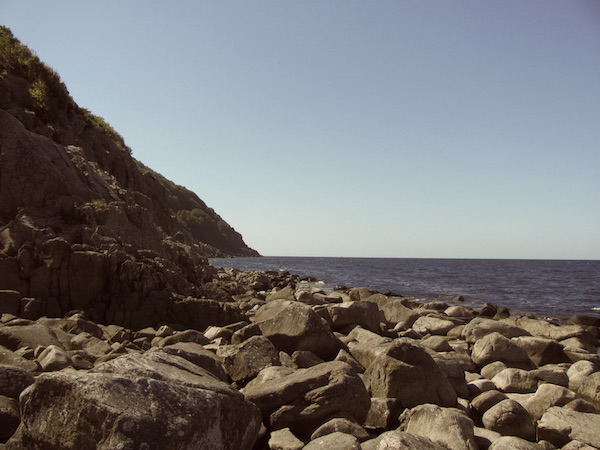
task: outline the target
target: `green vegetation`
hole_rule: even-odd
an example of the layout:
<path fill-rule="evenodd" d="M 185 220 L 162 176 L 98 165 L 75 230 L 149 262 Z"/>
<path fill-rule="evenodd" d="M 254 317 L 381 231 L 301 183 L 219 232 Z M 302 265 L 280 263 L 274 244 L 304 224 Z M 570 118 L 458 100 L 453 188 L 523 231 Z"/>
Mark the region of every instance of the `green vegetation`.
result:
<path fill-rule="evenodd" d="M 102 118 L 83 108 L 78 108 L 71 99 L 68 90 L 56 72 L 44 63 L 26 46 L 14 37 L 10 29 L 4 26 L 0 26 L 0 73 L 5 71 L 29 81 L 30 85 L 29 91 L 32 101 L 31 106 L 41 120 L 48 122 L 56 121 L 61 111 L 71 104 L 79 110 L 88 124 L 102 132 L 121 145 L 126 152 L 131 153 L 131 149 L 127 147 L 122 136 Z"/>
<path fill-rule="evenodd" d="M 45 64 L 29 49 L 15 38 L 9 28 L 0 25 L 0 69 L 24 78 L 31 83 L 30 94 L 32 98 L 34 108 L 39 112 L 46 112 L 52 109 L 60 109 L 66 106 L 70 99 L 68 91 L 58 75 L 54 70 Z"/>
<path fill-rule="evenodd" d="M 228 225 L 213 209 L 208 207 L 198 196 L 184 187 L 177 185 L 136 160 L 139 170 L 145 174 L 149 174 L 164 188 L 166 204 L 171 214 L 181 227 L 189 232 L 193 238 L 218 248 L 235 252 L 245 247 L 241 235 Z"/>

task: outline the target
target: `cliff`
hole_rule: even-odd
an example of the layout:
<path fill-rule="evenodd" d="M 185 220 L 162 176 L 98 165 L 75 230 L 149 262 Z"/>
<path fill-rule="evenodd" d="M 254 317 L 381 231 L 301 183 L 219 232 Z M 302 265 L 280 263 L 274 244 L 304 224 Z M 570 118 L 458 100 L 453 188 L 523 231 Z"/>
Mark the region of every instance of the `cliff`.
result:
<path fill-rule="evenodd" d="M 176 298 L 202 298 L 213 270 L 205 258 L 215 256 L 258 256 L 257 252 L 249 248 L 238 233 L 192 192 L 171 182 L 134 159 L 121 136 L 101 118 L 76 105 L 58 75 L 16 39 L 8 28 L 0 27 L 0 275 L 0 289 L 16 291 L 21 297 L 17 313 L 31 316 L 60 315 L 74 309 L 87 310 L 97 321 L 124 324 L 135 328 L 154 324 L 159 316 L 165 315 Z"/>

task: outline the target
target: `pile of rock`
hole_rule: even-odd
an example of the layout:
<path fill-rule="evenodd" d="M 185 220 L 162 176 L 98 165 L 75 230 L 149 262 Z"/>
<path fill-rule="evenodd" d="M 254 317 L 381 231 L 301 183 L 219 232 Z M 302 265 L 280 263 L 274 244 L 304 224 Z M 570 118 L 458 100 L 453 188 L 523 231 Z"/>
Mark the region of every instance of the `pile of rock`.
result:
<path fill-rule="evenodd" d="M 527 316 L 512 317 L 488 304 L 478 311 L 457 303 L 427 303 L 359 288 L 327 293 L 308 283 L 298 283 L 278 274 L 245 273 L 229 270 L 218 273 L 219 289 L 227 289 L 245 319 L 199 331 L 171 324 L 133 331 L 116 325 L 99 325 L 79 312 L 64 318 L 25 319 L 3 313 L 0 328 L 0 441 L 6 449 L 253 449 L 543 449 L 600 449 L 600 360 L 596 354 L 600 332 L 598 320 L 580 318 L 562 326 Z"/>

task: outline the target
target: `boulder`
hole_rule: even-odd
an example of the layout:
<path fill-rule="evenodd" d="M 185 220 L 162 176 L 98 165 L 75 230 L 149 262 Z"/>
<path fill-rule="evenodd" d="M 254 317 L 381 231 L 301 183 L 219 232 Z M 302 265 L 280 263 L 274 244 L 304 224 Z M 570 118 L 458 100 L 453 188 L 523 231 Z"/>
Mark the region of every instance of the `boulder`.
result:
<path fill-rule="evenodd" d="M 535 377 L 538 381 L 538 384 L 547 383 L 555 384 L 564 387 L 568 387 L 569 381 L 566 368 L 560 365 L 549 364 L 541 367 L 532 371 Z"/>
<path fill-rule="evenodd" d="M 495 405 L 508 398 L 504 393 L 497 390 L 492 390 L 483 392 L 474 398 L 471 402 L 471 407 L 475 410 L 482 415 L 488 410 Z"/>
<path fill-rule="evenodd" d="M 309 351 L 304 350 L 302 351 L 295 351 L 291 356 L 293 363 L 299 368 L 306 368 L 311 367 L 324 362 L 323 360 L 315 355 Z M 336 356 L 335 360 L 341 360 Z M 340 350 L 341 353 L 344 350 Z"/>
<path fill-rule="evenodd" d="M 511 340 L 524 350 L 537 367 L 549 364 L 566 363 L 571 361 L 565 353 L 562 345 L 550 339 L 532 336 L 521 336 L 511 339 Z"/>
<path fill-rule="evenodd" d="M 270 302 L 277 300 L 281 300 L 294 301 L 295 299 L 294 293 L 294 289 L 292 285 L 287 285 L 280 289 L 274 288 L 267 296 L 265 301 Z"/>
<path fill-rule="evenodd" d="M 547 446 L 533 442 L 514 436 L 502 436 L 496 440 L 489 446 L 488 450 L 548 450 Z"/>
<path fill-rule="evenodd" d="M 435 443 L 445 448 L 452 450 L 477 450 L 478 448 L 474 439 L 474 425 L 471 419 L 463 412 L 457 409 L 451 408 L 443 408 L 439 406 L 430 404 L 422 404 L 410 410 L 410 412 L 405 423 L 405 432 L 411 433 L 426 437 Z"/>
<path fill-rule="evenodd" d="M 512 368 L 507 368 L 496 375 L 491 380 L 499 390 L 506 392 L 517 393 L 524 393 L 535 392 L 537 388 L 537 381 L 533 373 L 525 370 Z"/>
<path fill-rule="evenodd" d="M 448 449 L 435 443 L 429 438 L 415 434 L 405 432 L 398 429 L 397 430 L 389 431 L 383 433 L 376 438 L 363 442 L 361 446 L 361 450 L 413 450 L 417 449 L 422 450 L 446 450 Z"/>
<path fill-rule="evenodd" d="M 462 334 L 464 339 L 468 342 L 473 343 L 491 333 L 497 332 L 509 339 L 514 337 L 531 335 L 530 333 L 524 329 L 512 324 L 510 324 L 502 320 L 497 320 L 481 317 L 477 317 L 469 322 L 464 328 Z"/>
<path fill-rule="evenodd" d="M 337 361 L 324 363 L 308 368 L 285 373 L 274 378 L 260 380 L 258 377 L 241 390 L 246 399 L 256 404 L 262 412 L 265 422 L 275 429 L 288 427 L 295 433 L 303 434 L 307 432 L 311 432 L 325 420 L 335 417 L 344 417 L 362 424 L 369 410 L 370 397 L 361 379 L 348 364 Z"/>
<path fill-rule="evenodd" d="M 515 326 L 523 329 L 533 336 L 537 336 L 556 341 L 561 341 L 573 337 L 586 337 L 587 335 L 585 330 L 586 329 L 579 325 L 558 325 L 552 324 L 544 320 L 527 317 L 514 318 L 506 319 L 507 323 L 511 323 Z"/>
<path fill-rule="evenodd" d="M 243 382 L 255 377 L 264 367 L 280 365 L 279 356 L 279 352 L 267 337 L 261 336 L 254 336 L 238 345 L 230 345 L 218 347 L 217 354 L 222 359 L 224 368 L 234 382 Z"/>
<path fill-rule="evenodd" d="M 38 357 L 38 362 L 42 370 L 49 372 L 50 371 L 57 371 L 73 365 L 70 356 L 66 352 L 56 345 L 50 345 L 43 350 Z"/>
<path fill-rule="evenodd" d="M 28 322 L 28 324 L 7 326 L 0 326 L 0 345 L 14 351 L 20 348 L 27 347 L 34 349 L 40 346 L 46 347 L 50 345 L 61 346 L 60 342 L 57 337 L 55 332 L 42 324 L 34 322 Z"/>
<path fill-rule="evenodd" d="M 474 429 L 474 433 L 475 441 L 478 446 L 480 450 L 487 450 L 493 442 L 497 440 L 502 437 L 499 433 L 488 429 L 476 426 Z"/>
<path fill-rule="evenodd" d="M 457 396 L 446 376 L 430 355 L 421 347 L 406 340 L 398 339 L 387 349 L 385 353 L 377 357 L 364 373 L 365 382 L 372 396 L 398 399 L 404 408 L 410 408 L 423 403 L 431 403 L 443 406 L 454 406 L 457 400 Z"/>
<path fill-rule="evenodd" d="M 0 395 L 0 443 L 6 442 L 16 431 L 20 423 L 19 403 L 13 398 L 7 397 L 3 395 Z"/>
<path fill-rule="evenodd" d="M 23 390 L 33 383 L 34 379 L 29 372 L 22 368 L 8 365 L 0 364 L 0 396 L 4 396 L 19 400 L 19 396 Z"/>
<path fill-rule="evenodd" d="M 375 303 L 359 301 L 353 302 L 344 302 L 328 306 L 327 310 L 330 316 L 333 330 L 339 330 L 349 325 L 357 325 L 374 332 L 379 331 L 379 324 L 381 320 L 379 309 Z"/>
<path fill-rule="evenodd" d="M 523 405 L 527 410 L 535 421 L 540 420 L 546 410 L 553 406 L 563 406 L 572 401 L 578 398 L 577 394 L 566 388 L 552 384 L 544 383 L 537 390 L 533 396 L 525 401 Z"/>
<path fill-rule="evenodd" d="M 304 447 L 304 442 L 299 439 L 293 434 L 289 428 L 284 428 L 271 432 L 270 437 L 268 441 L 268 445 L 270 450 L 302 450 Z"/>
<path fill-rule="evenodd" d="M 355 436 L 341 432 L 333 432 L 333 433 L 322 436 L 308 443 L 304 448 L 306 450 L 321 450 L 325 449 L 332 450 L 361 450 L 361 445 Z"/>
<path fill-rule="evenodd" d="M 531 369 L 536 366 L 531 360 L 525 350 L 516 343 L 497 332 L 493 332 L 476 341 L 473 347 L 471 356 L 474 362 L 480 366 L 484 366 L 492 362 L 499 361 L 503 362 L 509 367 L 515 367 L 523 369 Z"/>
<path fill-rule="evenodd" d="M 392 327 L 399 329 L 409 329 L 420 316 L 419 313 L 404 305 L 402 300 L 392 300 L 381 307 L 381 310 L 387 323 Z"/>
<path fill-rule="evenodd" d="M 593 447 L 600 448 L 600 415 L 578 412 L 555 406 L 548 409 L 544 414 L 538 424 L 538 434 L 540 439 L 546 440 L 558 447 L 562 447 L 570 441 L 575 440 L 582 442 Z"/>
<path fill-rule="evenodd" d="M 487 410 L 482 417 L 482 421 L 485 428 L 495 431 L 503 435 L 516 436 L 531 441 L 535 439 L 536 435 L 534 422 L 527 410 L 514 400 L 506 399 L 496 404 Z"/>
<path fill-rule="evenodd" d="M 445 309 L 444 313 L 449 317 L 465 319 L 471 319 L 477 315 L 472 309 L 465 307 L 461 305 L 452 305 Z"/>
<path fill-rule="evenodd" d="M 331 361 L 341 349 L 346 347 L 333 333 L 327 322 L 307 305 L 300 303 L 292 302 L 285 305 L 271 318 L 258 322 L 259 327 L 263 335 L 269 338 L 276 348 L 291 355 L 295 350 L 308 350 L 324 360 Z"/>
<path fill-rule="evenodd" d="M 102 364 L 88 372 L 59 372 L 41 375 L 21 396 L 22 423 L 7 445 L 8 449 L 43 448 L 79 449 L 86 448 L 106 449 L 125 448 L 145 448 L 149 449 L 172 448 L 203 449 L 251 449 L 260 429 L 260 412 L 238 392 L 182 358 L 157 352 L 150 355 L 127 355 Z"/>
<path fill-rule="evenodd" d="M 569 383 L 569 387 L 576 392 L 582 397 L 592 403 L 595 407 L 600 408 L 600 370 L 583 376 L 585 372 L 577 374 L 570 378 Z"/>
<path fill-rule="evenodd" d="M 182 342 L 189 342 L 196 343 L 202 345 L 210 344 L 210 340 L 197 330 L 189 329 L 166 337 L 160 342 L 160 346 L 167 346 Z"/>
<path fill-rule="evenodd" d="M 37 361 L 24 358 L 21 354 L 16 353 L 0 345 L 0 364 L 12 366 L 21 368 L 31 373 L 39 371 L 40 367 Z"/>
<path fill-rule="evenodd" d="M 318 438 L 335 432 L 341 432 L 355 437 L 360 442 L 367 440 L 370 436 L 368 432 L 361 426 L 345 418 L 333 418 L 316 429 L 310 436 L 311 442 Z"/>
<path fill-rule="evenodd" d="M 415 331 L 423 335 L 429 334 L 434 335 L 446 335 L 448 331 L 455 327 L 454 322 L 440 317 L 430 316 L 421 316 L 413 323 L 412 327 Z"/>
<path fill-rule="evenodd" d="M 392 398 L 372 397 L 368 414 L 364 422 L 364 426 L 371 429 L 384 430 L 395 428 L 399 425 L 399 418 L 402 408 L 399 399 Z"/>
<path fill-rule="evenodd" d="M 508 368 L 506 364 L 501 361 L 497 361 L 490 363 L 481 368 L 480 372 L 482 377 L 490 380 L 504 369 Z"/>
<path fill-rule="evenodd" d="M 15 316 L 19 315 L 19 311 L 22 295 L 19 291 L 14 290 L 0 289 L 0 316 L 4 313 L 15 315 Z"/>
<path fill-rule="evenodd" d="M 161 352 L 180 357 L 210 372 L 213 376 L 222 381 L 227 382 L 229 381 L 228 376 L 224 369 L 220 359 L 211 351 L 206 349 L 202 345 L 192 342 L 180 342 L 171 345 L 149 350 L 149 352 Z"/>

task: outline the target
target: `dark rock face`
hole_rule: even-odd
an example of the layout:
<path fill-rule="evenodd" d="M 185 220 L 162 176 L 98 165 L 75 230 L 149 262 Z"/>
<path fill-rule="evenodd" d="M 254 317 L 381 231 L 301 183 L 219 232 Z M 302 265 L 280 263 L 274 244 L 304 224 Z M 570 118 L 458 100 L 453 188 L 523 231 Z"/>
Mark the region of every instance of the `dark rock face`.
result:
<path fill-rule="evenodd" d="M 0 224 L 0 293 L 1 311 L 33 319 L 43 316 L 61 316 L 72 310 L 84 310 L 94 321 L 120 324 L 134 329 L 153 325 L 170 311 L 175 298 L 204 298 L 206 293 L 201 286 L 213 276 L 205 258 L 209 256 L 249 256 L 258 254 L 245 245 L 240 235 L 194 194 L 170 182 L 133 159 L 122 138 L 101 119 L 76 105 L 56 74 L 42 63 L 14 38 L 9 30 L 1 27 L 0 38 L 3 50 L 0 55 Z M 43 86 L 44 100 L 31 95 L 33 83 Z M 184 320 L 183 325 L 196 326 Z"/>

